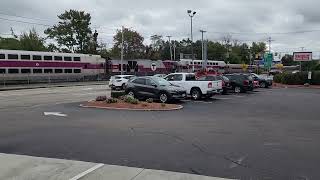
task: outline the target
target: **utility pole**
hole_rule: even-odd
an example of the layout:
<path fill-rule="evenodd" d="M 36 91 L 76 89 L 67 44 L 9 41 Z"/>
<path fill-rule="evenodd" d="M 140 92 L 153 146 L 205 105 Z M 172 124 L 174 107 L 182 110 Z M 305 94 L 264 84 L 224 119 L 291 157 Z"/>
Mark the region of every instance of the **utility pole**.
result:
<path fill-rule="evenodd" d="M 268 39 L 269 49 L 269 53 L 271 53 L 271 42 L 275 40 L 271 40 L 273 39 L 270 37 Z"/>
<path fill-rule="evenodd" d="M 196 13 L 196 12 L 191 10 L 187 10 L 187 12 L 189 16 L 191 19 L 191 44 L 192 58 L 192 70 L 194 73 L 195 68 L 194 70 L 194 57 L 193 42 L 193 18 Z"/>
<path fill-rule="evenodd" d="M 124 28 L 122 25 L 122 38 L 121 42 L 122 40 L 121 45 L 121 75 L 123 75 L 123 65 L 124 51 Z"/>
<path fill-rule="evenodd" d="M 202 35 L 202 54 L 203 68 L 206 68 L 206 63 L 205 65 L 206 61 L 205 63 L 205 57 L 204 52 L 205 54 L 204 49 L 204 37 L 203 36 L 206 31 L 202 30 L 200 30 L 200 31 Z"/>
<path fill-rule="evenodd" d="M 173 56 L 174 58 L 172 59 L 176 60 L 176 44 L 175 40 L 173 45 L 174 51 Z"/>
<path fill-rule="evenodd" d="M 169 40 L 170 52 L 170 59 L 172 62 L 172 52 L 171 41 L 171 37 L 173 36 L 167 36 Z"/>

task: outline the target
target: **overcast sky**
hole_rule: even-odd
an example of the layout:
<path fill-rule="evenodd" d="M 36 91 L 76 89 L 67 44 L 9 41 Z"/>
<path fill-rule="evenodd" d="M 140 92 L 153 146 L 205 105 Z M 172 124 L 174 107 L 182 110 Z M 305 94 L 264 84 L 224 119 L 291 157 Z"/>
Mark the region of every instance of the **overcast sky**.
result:
<path fill-rule="evenodd" d="M 191 9 L 197 12 L 194 18 L 194 32 L 195 40 L 201 37 L 199 30 L 203 29 L 207 31 L 205 37 L 212 40 L 218 40 L 229 33 L 231 33 L 233 39 L 249 43 L 253 41 L 266 41 L 270 35 L 274 40 L 272 43 L 272 49 L 279 52 L 292 51 L 296 51 L 303 47 L 307 50 L 320 51 L 320 31 L 315 31 L 302 33 L 300 31 L 320 30 L 320 12 L 319 14 L 320 1 L 313 0 L 215 0 L 100 0 L 1 0 L 0 3 L 0 34 L 3 36 L 10 33 L 11 26 L 17 34 L 34 27 L 41 33 L 46 27 L 39 25 L 31 25 L 5 20 L 3 18 L 8 19 L 35 23 L 52 25 L 57 22 L 57 15 L 69 9 L 83 10 L 92 14 L 92 28 L 99 31 L 100 40 L 112 46 L 112 37 L 117 29 L 123 25 L 135 29 L 143 35 L 146 43 L 150 42 L 149 37 L 153 34 L 159 34 L 164 36 L 171 35 L 175 39 L 179 39 L 190 37 L 190 19 L 187 14 L 186 10 Z M 33 19 L 18 18 L 14 16 L 28 17 Z M 301 33 L 287 33 L 289 32 L 299 32 Z"/>

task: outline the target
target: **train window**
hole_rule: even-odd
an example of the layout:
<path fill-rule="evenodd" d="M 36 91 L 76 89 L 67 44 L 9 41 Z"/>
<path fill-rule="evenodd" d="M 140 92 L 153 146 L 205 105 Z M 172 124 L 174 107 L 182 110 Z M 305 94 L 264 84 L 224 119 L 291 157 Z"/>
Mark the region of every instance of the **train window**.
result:
<path fill-rule="evenodd" d="M 57 61 L 62 61 L 62 56 L 54 56 L 54 60 Z"/>
<path fill-rule="evenodd" d="M 42 73 L 43 72 L 42 69 L 33 69 L 33 73 L 38 74 Z"/>
<path fill-rule="evenodd" d="M 72 73 L 72 69 L 64 69 L 64 73 Z"/>
<path fill-rule="evenodd" d="M 44 56 L 44 60 L 52 60 L 53 59 L 52 56 Z"/>
<path fill-rule="evenodd" d="M 33 55 L 33 60 L 42 60 L 42 57 L 39 55 Z"/>
<path fill-rule="evenodd" d="M 74 61 L 81 61 L 81 58 L 79 57 L 74 57 Z"/>
<path fill-rule="evenodd" d="M 81 69 L 74 69 L 74 73 L 81 73 Z"/>
<path fill-rule="evenodd" d="M 5 74 L 6 73 L 6 69 L 0 69 L 0 74 Z"/>
<path fill-rule="evenodd" d="M 5 54 L 0 54 L 0 59 L 5 59 Z"/>
<path fill-rule="evenodd" d="M 58 73 L 63 73 L 63 70 L 61 69 L 55 69 L 55 73 L 60 74 Z"/>
<path fill-rule="evenodd" d="M 64 57 L 64 61 L 72 61 L 72 58 L 70 57 Z"/>
<path fill-rule="evenodd" d="M 17 60 L 18 59 L 18 55 L 16 54 L 8 54 L 8 59 L 16 59 Z"/>
<path fill-rule="evenodd" d="M 31 56 L 29 55 L 21 55 L 21 60 L 30 60 L 31 58 Z"/>
<path fill-rule="evenodd" d="M 21 73 L 24 74 L 30 74 L 31 73 L 31 69 L 21 69 Z"/>
<path fill-rule="evenodd" d="M 19 69 L 8 69 L 8 73 L 11 74 L 18 74 L 19 73 Z"/>
<path fill-rule="evenodd" d="M 44 73 L 53 73 L 53 69 L 44 69 Z"/>

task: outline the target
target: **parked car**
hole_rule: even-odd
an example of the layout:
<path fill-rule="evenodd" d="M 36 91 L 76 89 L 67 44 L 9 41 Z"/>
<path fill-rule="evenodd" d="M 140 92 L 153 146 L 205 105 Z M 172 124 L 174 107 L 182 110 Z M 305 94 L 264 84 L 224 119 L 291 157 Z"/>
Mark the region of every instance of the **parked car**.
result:
<path fill-rule="evenodd" d="M 162 78 L 156 77 L 139 77 L 132 79 L 127 83 L 125 91 L 128 95 L 132 96 L 138 99 L 149 98 L 159 99 L 162 103 L 165 103 L 174 99 L 182 99 L 186 97 L 187 93 L 185 89 L 176 85 L 174 85 Z"/>
<path fill-rule="evenodd" d="M 109 83 L 109 87 L 112 89 L 125 89 L 126 83 L 132 78 L 136 76 L 130 75 L 115 75 L 117 76 L 112 76 L 110 79 Z"/>
<path fill-rule="evenodd" d="M 165 74 L 155 74 L 154 77 L 158 77 L 163 78 L 167 75 Z"/>
<path fill-rule="evenodd" d="M 229 88 L 230 90 L 230 82 L 229 84 L 230 80 L 225 76 L 221 75 L 205 75 L 207 76 L 203 76 L 198 79 L 198 80 L 203 81 L 214 81 L 221 80 L 222 82 L 222 87 L 223 91 L 222 94 L 227 94 L 228 90 Z"/>
<path fill-rule="evenodd" d="M 267 88 L 271 86 L 272 86 L 273 81 L 272 79 L 265 76 L 261 76 L 257 74 L 253 73 L 249 74 L 252 76 L 254 81 L 258 81 L 259 82 L 259 86 L 262 88 Z"/>
<path fill-rule="evenodd" d="M 172 73 L 165 77 L 166 80 L 175 85 L 181 86 L 182 87 L 186 89 L 188 95 L 192 95 L 191 96 L 194 100 L 198 100 L 202 97 L 206 97 L 208 98 L 216 94 L 218 94 L 222 92 L 222 82 L 221 80 L 209 81 L 203 80 L 205 81 L 200 81 L 196 80 L 196 77 L 194 73 Z"/>
<path fill-rule="evenodd" d="M 231 90 L 234 90 L 234 92 L 238 93 L 242 92 L 251 91 L 254 89 L 253 84 L 253 79 L 250 75 L 246 74 L 226 74 L 228 75 L 224 75 L 230 80 L 230 86 Z"/>

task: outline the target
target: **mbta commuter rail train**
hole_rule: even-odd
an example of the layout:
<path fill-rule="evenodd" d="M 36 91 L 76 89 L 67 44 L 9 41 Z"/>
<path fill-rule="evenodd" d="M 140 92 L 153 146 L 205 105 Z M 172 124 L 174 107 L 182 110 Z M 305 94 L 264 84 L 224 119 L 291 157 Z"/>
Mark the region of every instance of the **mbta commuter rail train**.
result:
<path fill-rule="evenodd" d="M 74 81 L 91 80 L 104 79 L 112 75 L 119 74 L 121 73 L 121 60 L 106 60 L 97 55 L 78 54 L 70 53 L 39 52 L 35 51 L 0 50 L 0 81 L 20 83 L 45 82 L 53 82 Z M 193 60 L 193 64 L 191 59 L 182 59 L 178 61 L 173 61 L 167 60 L 163 61 L 159 60 L 155 61 L 144 59 L 136 59 L 134 60 L 123 60 L 122 64 L 123 72 L 126 74 L 142 75 L 165 74 L 176 72 L 192 72 L 193 66 L 194 66 L 196 72 L 202 69 L 203 65 L 201 60 Z M 207 64 L 207 70 L 222 73 L 229 72 L 231 67 L 222 61 L 213 61 L 209 60 Z M 238 65 L 233 69 L 239 70 Z"/>
<path fill-rule="evenodd" d="M 105 60 L 99 56 L 93 55 L 66 53 L 40 52 L 32 51 L 4 50 L 0 50 L 0 78 L 8 83 L 21 82 L 21 83 L 26 81 L 31 82 L 48 82 L 79 81 L 85 79 L 96 79 L 105 75 Z"/>

